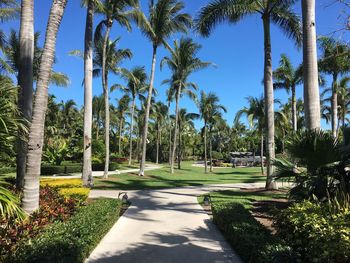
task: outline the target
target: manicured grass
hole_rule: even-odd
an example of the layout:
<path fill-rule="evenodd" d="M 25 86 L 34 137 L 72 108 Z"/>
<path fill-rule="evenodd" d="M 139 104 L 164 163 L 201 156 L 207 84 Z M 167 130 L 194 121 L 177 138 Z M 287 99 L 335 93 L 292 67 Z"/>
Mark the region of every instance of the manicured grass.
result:
<path fill-rule="evenodd" d="M 152 189 L 170 188 L 188 186 L 196 186 L 210 184 L 241 183 L 246 183 L 263 182 L 266 176 L 262 176 L 260 172 L 260 168 L 214 168 L 214 172 L 206 174 L 204 172 L 204 168 L 192 166 L 192 162 L 183 162 L 181 170 L 175 169 L 174 175 L 170 174 L 168 165 L 164 165 L 164 167 L 160 169 L 150 171 L 146 171 L 146 175 L 144 177 L 140 177 L 135 173 L 129 174 L 113 175 L 108 179 L 95 179 L 95 189 L 108 189 L 129 190 Z"/>

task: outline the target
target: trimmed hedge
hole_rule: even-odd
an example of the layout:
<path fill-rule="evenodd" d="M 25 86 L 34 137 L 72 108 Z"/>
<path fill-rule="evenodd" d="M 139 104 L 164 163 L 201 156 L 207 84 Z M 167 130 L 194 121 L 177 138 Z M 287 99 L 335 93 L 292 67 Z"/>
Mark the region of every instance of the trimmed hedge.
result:
<path fill-rule="evenodd" d="M 103 163 L 93 163 L 92 166 L 92 170 L 95 171 L 104 171 L 105 164 Z M 110 162 L 109 167 L 109 171 L 114 171 L 118 169 L 119 168 L 119 164 L 114 162 Z"/>
<path fill-rule="evenodd" d="M 64 174 L 78 173 L 82 172 L 82 165 L 80 164 L 73 164 L 71 165 L 64 165 L 59 166 L 49 165 L 42 165 L 41 168 L 41 175 L 45 175 Z"/>
<path fill-rule="evenodd" d="M 89 255 L 103 237 L 110 229 L 119 217 L 121 204 L 120 201 L 113 199 L 98 199 L 89 205 L 82 208 L 66 222 L 55 223 L 50 226 L 42 233 L 33 239 L 24 241 L 18 245 L 16 251 L 8 257 L 7 262 L 17 262 L 36 263 L 40 262 L 61 263 L 72 263 L 83 262 Z"/>
<path fill-rule="evenodd" d="M 245 262 L 294 262 L 295 258 L 289 246 L 288 246 L 281 240 L 271 234 L 271 232 L 258 222 L 242 204 L 230 202 L 224 203 L 213 203 L 212 208 L 214 222 L 222 232 L 225 237 L 242 259 Z"/>

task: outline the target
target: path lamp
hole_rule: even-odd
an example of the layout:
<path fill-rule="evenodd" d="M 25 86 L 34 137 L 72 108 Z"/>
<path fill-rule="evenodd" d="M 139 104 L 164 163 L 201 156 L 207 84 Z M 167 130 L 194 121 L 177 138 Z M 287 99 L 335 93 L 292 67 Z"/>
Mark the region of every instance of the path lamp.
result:
<path fill-rule="evenodd" d="M 128 204 L 128 196 L 126 192 L 120 192 L 118 195 L 118 199 L 121 199 L 123 205 Z M 119 197 L 122 196 L 121 198 Z"/>
<path fill-rule="evenodd" d="M 210 195 L 205 195 L 204 198 L 203 203 L 204 201 L 204 206 L 209 207 L 211 204 L 211 199 Z"/>

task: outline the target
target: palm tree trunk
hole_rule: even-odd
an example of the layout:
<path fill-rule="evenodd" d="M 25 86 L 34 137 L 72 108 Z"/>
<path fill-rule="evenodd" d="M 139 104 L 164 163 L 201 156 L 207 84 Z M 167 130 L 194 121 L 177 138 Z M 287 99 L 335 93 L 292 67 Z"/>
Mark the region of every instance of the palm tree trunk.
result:
<path fill-rule="evenodd" d="M 27 161 L 27 168 L 24 183 L 24 193 L 22 203 L 23 208 L 27 213 L 31 213 L 39 208 L 39 182 L 44 136 L 45 117 L 47 108 L 48 98 L 48 87 L 55 55 L 55 49 L 58 31 L 64 12 L 68 0 L 56 0 L 52 2 L 46 33 L 45 42 L 41 58 L 39 72 L 39 77 L 37 82 L 34 107 L 33 112 L 33 116 L 29 134 Z"/>
<path fill-rule="evenodd" d="M 151 104 L 151 101 L 153 93 L 153 89 L 155 72 L 156 61 L 157 47 L 155 44 L 153 47 L 151 74 L 149 88 L 147 99 L 147 102 L 145 114 L 145 121 L 142 139 L 142 155 L 141 159 L 139 175 L 144 176 L 145 165 L 146 157 L 147 144 L 148 126 L 149 116 Z"/>
<path fill-rule="evenodd" d="M 92 111 L 92 97 L 93 57 L 93 30 L 94 8 L 94 2 L 91 0 L 88 3 L 85 32 L 84 61 L 84 132 L 83 167 L 83 172 L 82 177 L 84 186 L 91 186 L 93 181 L 92 172 L 92 163 L 91 159 L 92 151 Z"/>
<path fill-rule="evenodd" d="M 123 123 L 123 119 L 120 120 L 119 129 L 119 133 L 118 148 L 118 152 L 120 156 L 122 152 L 121 145 L 121 139 L 122 135 Z"/>
<path fill-rule="evenodd" d="M 337 76 L 335 73 L 333 76 L 332 88 L 331 107 L 331 118 L 332 134 L 335 139 L 337 136 L 337 131 L 338 123 L 337 125 L 338 117 L 338 110 L 337 91 Z"/>
<path fill-rule="evenodd" d="M 156 146 L 156 164 L 160 163 L 159 162 L 159 146 L 160 134 L 159 127 L 157 127 L 157 131 Z M 156 125 L 159 126 L 159 125 L 160 124 Z"/>
<path fill-rule="evenodd" d="M 210 128 L 209 133 L 209 147 L 210 163 L 210 172 L 213 172 L 213 166 L 212 151 L 212 132 Z"/>
<path fill-rule="evenodd" d="M 169 164 L 171 167 L 171 163 L 172 147 L 172 128 L 170 114 L 170 101 L 168 104 L 168 111 L 169 127 L 169 158 L 168 156 L 169 160 Z"/>
<path fill-rule="evenodd" d="M 130 127 L 129 142 L 130 140 L 129 145 L 130 143 L 129 148 L 129 165 L 133 164 L 132 163 L 132 150 L 133 146 L 132 139 L 133 128 L 134 120 L 135 104 L 135 98 L 133 98 L 132 108 L 131 115 L 131 122 Z"/>
<path fill-rule="evenodd" d="M 109 163 L 109 151 L 110 139 L 109 135 L 110 125 L 109 101 L 109 96 L 108 79 L 108 73 L 106 69 L 106 53 L 107 45 L 109 40 L 109 36 L 112 24 L 112 22 L 108 21 L 108 26 L 107 24 L 106 32 L 104 38 L 102 54 L 102 82 L 104 98 L 105 106 L 105 163 L 103 179 L 107 179 L 108 177 Z"/>
<path fill-rule="evenodd" d="M 303 70 L 304 92 L 304 98 L 305 118 L 306 128 L 311 130 L 316 129 L 320 129 L 320 100 L 318 78 L 318 69 L 317 54 L 316 37 L 315 14 L 315 0 L 302 0 L 303 33 Z"/>
<path fill-rule="evenodd" d="M 179 87 L 179 89 L 176 95 L 176 102 L 175 119 L 175 127 L 173 139 L 173 144 L 171 162 L 170 173 L 173 174 L 174 172 L 175 155 L 176 151 L 177 141 L 177 137 L 179 133 L 178 128 L 179 109 L 179 103 L 181 92 L 181 87 Z"/>
<path fill-rule="evenodd" d="M 297 113 L 296 96 L 296 88 L 294 84 L 292 87 L 292 114 L 293 122 L 292 120 L 293 127 L 293 131 L 297 131 L 298 127 L 297 126 Z"/>
<path fill-rule="evenodd" d="M 177 159 L 178 163 L 177 161 L 178 165 L 178 170 L 182 169 L 181 168 L 181 164 L 182 152 L 182 139 L 181 139 L 182 137 L 180 131 L 181 131 L 181 127 L 179 123 L 178 132 L 178 136 L 179 140 L 178 145 L 178 155 L 177 157 L 178 161 Z"/>
<path fill-rule="evenodd" d="M 276 185 L 273 179 L 274 168 L 271 161 L 275 158 L 275 143 L 274 134 L 275 130 L 274 123 L 274 95 L 273 91 L 272 68 L 271 46 L 270 27 L 270 20 L 269 16 L 263 17 L 264 33 L 264 49 L 265 53 L 264 72 L 264 81 L 265 103 L 266 129 L 267 149 L 267 172 L 266 189 L 275 189 Z"/>
<path fill-rule="evenodd" d="M 261 142 L 260 155 L 261 167 L 261 171 L 262 175 L 266 174 L 264 172 L 264 159 L 263 161 L 264 153 L 264 136 L 262 132 L 261 135 Z"/>
<path fill-rule="evenodd" d="M 19 67 L 18 76 L 18 84 L 20 88 L 19 99 L 19 109 L 23 117 L 30 123 L 32 118 L 33 94 L 33 68 L 34 46 L 34 0 L 22 0 L 21 7 L 20 34 L 19 33 L 20 49 Z M 22 139 L 23 135 L 19 134 L 20 138 L 18 139 L 17 152 L 17 168 L 16 185 L 17 189 L 23 189 L 26 166 L 26 157 L 28 149 L 28 146 L 26 141 Z"/>
<path fill-rule="evenodd" d="M 204 161 L 205 173 L 209 172 L 207 170 L 207 126 L 205 121 L 204 126 Z"/>

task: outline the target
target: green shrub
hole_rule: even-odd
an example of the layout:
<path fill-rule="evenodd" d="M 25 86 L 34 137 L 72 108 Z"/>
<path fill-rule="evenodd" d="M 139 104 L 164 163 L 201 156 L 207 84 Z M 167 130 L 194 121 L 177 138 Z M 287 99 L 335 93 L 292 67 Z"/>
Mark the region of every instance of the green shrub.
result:
<path fill-rule="evenodd" d="M 105 164 L 103 163 L 93 163 L 92 166 L 92 170 L 95 171 L 104 171 Z M 109 165 L 109 171 L 114 171 L 118 169 L 119 168 L 119 164 L 114 162 L 110 162 Z"/>
<path fill-rule="evenodd" d="M 212 151 L 212 158 L 215 159 L 223 159 L 224 157 L 222 153 L 216 151 Z"/>
<path fill-rule="evenodd" d="M 64 174 L 78 173 L 82 172 L 82 165 L 80 164 L 73 164 L 62 166 L 57 166 L 44 164 L 44 165 L 41 166 L 41 175 L 45 175 Z"/>
<path fill-rule="evenodd" d="M 73 263 L 82 262 L 88 257 L 91 252 L 118 219 L 120 212 L 120 201 L 113 199 L 98 199 L 89 205 L 82 208 L 66 222 L 55 223 L 47 228 L 46 230 L 33 239 L 25 241 L 18 245 L 18 249 L 13 254 L 9 256 L 7 262 L 25 262 L 29 263 L 33 262 L 48 262 L 53 263 L 58 262 L 63 263 Z"/>
<path fill-rule="evenodd" d="M 88 196 L 89 196 L 90 190 L 89 188 L 77 187 L 73 188 L 63 188 L 59 190 L 59 194 L 66 198 L 71 198 L 75 200 L 78 200 L 80 204 L 81 203 L 87 200 Z"/>
<path fill-rule="evenodd" d="M 350 209 L 343 209 L 334 213 L 330 210 L 328 204 L 320 204 L 307 201 L 304 202 L 295 204 L 282 212 L 277 219 L 276 225 L 278 229 L 278 234 L 283 238 L 297 251 L 301 254 L 304 261 L 313 262 L 350 262 Z"/>
<path fill-rule="evenodd" d="M 292 262 L 295 256 L 293 254 L 290 248 L 281 240 L 271 234 L 271 232 L 258 222 L 243 205 L 238 203 L 227 202 L 225 203 L 214 203 L 212 206 L 213 218 L 214 222 L 219 228 L 228 241 L 243 260 L 245 262 Z"/>
<path fill-rule="evenodd" d="M 15 173 L 16 171 L 16 167 L 1 167 L 0 170 L 0 175 L 2 174 Z"/>

